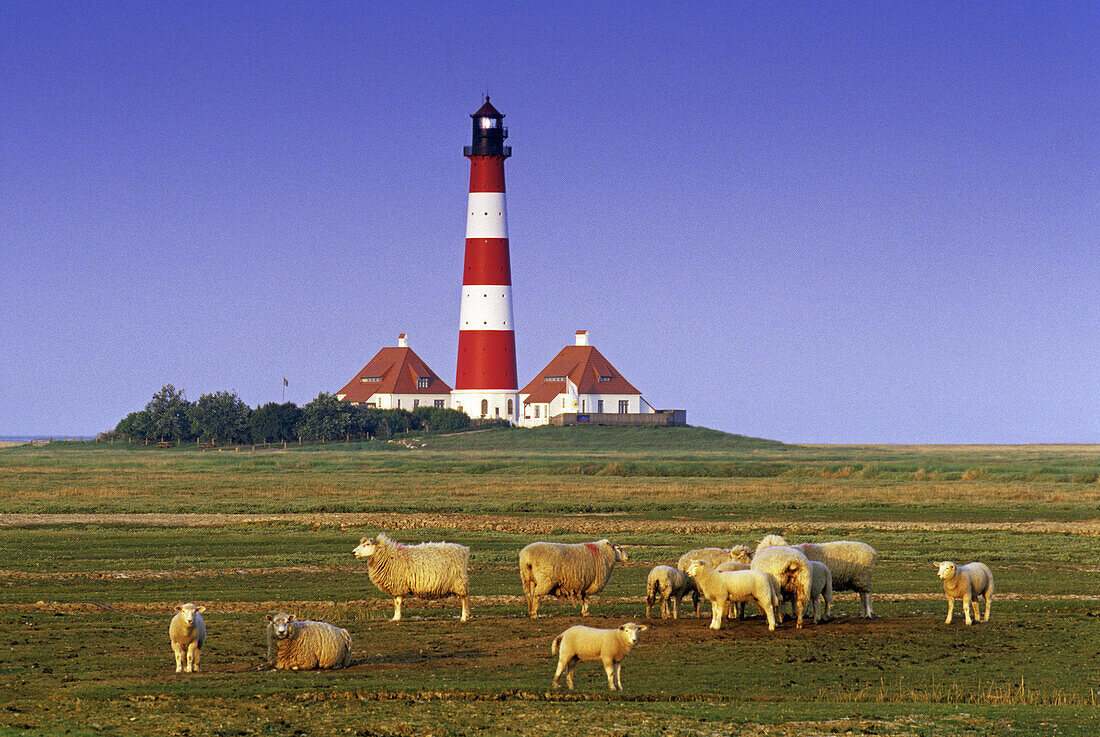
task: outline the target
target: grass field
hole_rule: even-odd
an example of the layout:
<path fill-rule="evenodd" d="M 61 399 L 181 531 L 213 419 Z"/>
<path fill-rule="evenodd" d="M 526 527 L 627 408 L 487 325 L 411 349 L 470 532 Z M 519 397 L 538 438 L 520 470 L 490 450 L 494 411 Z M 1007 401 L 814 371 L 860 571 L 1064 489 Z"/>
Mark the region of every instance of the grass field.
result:
<path fill-rule="evenodd" d="M 1092 446 L 815 446 L 793 446 L 692 428 L 547 428 L 536 431 L 504 430 L 428 439 L 420 451 L 382 442 L 213 452 L 72 443 L 0 448 L 0 734 L 350 735 L 759 735 L 868 734 L 891 735 L 1096 735 L 1100 728 L 1100 448 Z M 753 542 L 776 530 L 797 541 L 858 538 L 877 548 L 875 620 L 859 621 L 853 594 L 838 595 L 832 621 L 769 633 L 759 616 L 713 633 L 704 619 L 655 620 L 624 664 L 624 694 L 609 695 L 598 663 L 579 667 L 576 692 L 550 691 L 552 636 L 582 619 L 568 603 L 545 602 L 540 620 L 523 617 L 515 554 L 532 539 L 578 541 L 607 536 L 625 545 L 631 560 L 617 569 L 586 623 L 605 627 L 643 618 L 646 571 L 693 547 Z M 382 529 L 405 542 L 445 539 L 471 546 L 472 620 L 460 625 L 456 602 L 407 602 L 404 623 L 388 622 L 392 608 L 350 553 L 360 537 Z M 263 614 L 281 608 L 348 627 L 354 641 L 354 665 L 344 671 L 291 674 L 266 669 Z M 988 625 L 942 624 L 946 608 L 931 560 L 985 560 L 994 570 L 998 590 Z M 210 637 L 198 675 L 176 675 L 166 632 L 173 604 L 188 600 L 204 604 Z"/>

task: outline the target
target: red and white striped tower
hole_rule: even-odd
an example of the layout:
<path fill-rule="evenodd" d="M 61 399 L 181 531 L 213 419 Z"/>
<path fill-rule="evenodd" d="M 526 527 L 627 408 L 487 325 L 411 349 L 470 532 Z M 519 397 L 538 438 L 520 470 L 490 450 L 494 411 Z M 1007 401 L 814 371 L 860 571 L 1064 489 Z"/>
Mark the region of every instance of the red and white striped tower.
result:
<path fill-rule="evenodd" d="M 503 126 L 503 115 L 492 106 L 487 95 L 484 104 L 473 115 L 473 144 L 463 149 L 470 162 L 470 181 L 456 379 L 451 405 L 473 417 L 501 418 L 516 423 L 518 416 L 518 392 L 505 190 L 504 163 L 512 150 L 503 144 L 508 131 Z"/>

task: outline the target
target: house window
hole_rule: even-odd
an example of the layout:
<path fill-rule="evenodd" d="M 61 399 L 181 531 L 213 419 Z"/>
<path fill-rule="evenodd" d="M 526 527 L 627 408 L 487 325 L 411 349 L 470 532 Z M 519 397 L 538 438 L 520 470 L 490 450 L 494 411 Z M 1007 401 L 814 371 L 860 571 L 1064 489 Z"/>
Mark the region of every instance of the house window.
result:
<path fill-rule="evenodd" d="M 441 409 L 445 407 L 445 400 L 441 399 L 435 399 L 434 402 L 434 408 Z"/>
<path fill-rule="evenodd" d="M 496 418 L 500 418 L 500 410 L 499 406 L 495 406 L 494 409 L 494 414 Z"/>
<path fill-rule="evenodd" d="M 581 399 L 581 409 L 582 413 L 587 411 L 586 408 L 586 400 Z"/>
<path fill-rule="evenodd" d="M 369 402 L 365 405 L 369 408 L 377 408 L 377 403 L 373 402 Z"/>
<path fill-rule="evenodd" d="M 414 399 L 413 402 L 413 407 L 414 409 L 420 406 L 419 405 L 420 400 L 418 399 Z"/>
<path fill-rule="evenodd" d="M 565 376 L 547 376 L 544 378 L 544 382 L 565 382 Z"/>
<path fill-rule="evenodd" d="M 396 408 L 400 409 L 401 407 L 401 400 L 398 398 L 396 401 Z"/>
<path fill-rule="evenodd" d="M 535 404 L 534 409 L 534 417 L 539 419 L 540 415 L 540 406 Z"/>
<path fill-rule="evenodd" d="M 481 417 L 486 417 L 488 414 L 488 401 L 484 398 L 481 403 Z"/>
<path fill-rule="evenodd" d="M 602 382 L 609 382 L 611 381 L 613 377 L 608 375 L 603 375 L 599 376 L 599 381 Z"/>
<path fill-rule="evenodd" d="M 629 400 L 619 400 L 618 404 L 619 408 L 619 414 L 627 414 L 629 411 Z"/>
<path fill-rule="evenodd" d="M 514 408 L 513 400 L 509 399 L 507 403 L 507 413 L 510 418 L 513 414 Z"/>
<path fill-rule="evenodd" d="M 418 377 L 417 384 L 417 389 L 424 389 L 429 388 L 430 381 L 430 377 Z"/>
<path fill-rule="evenodd" d="M 361 383 L 376 383 L 381 381 L 381 377 L 377 376 L 372 376 L 368 377 L 361 377 Z"/>
<path fill-rule="evenodd" d="M 598 400 L 597 401 L 597 413 L 603 413 L 604 409 L 604 400 L 600 399 Z"/>

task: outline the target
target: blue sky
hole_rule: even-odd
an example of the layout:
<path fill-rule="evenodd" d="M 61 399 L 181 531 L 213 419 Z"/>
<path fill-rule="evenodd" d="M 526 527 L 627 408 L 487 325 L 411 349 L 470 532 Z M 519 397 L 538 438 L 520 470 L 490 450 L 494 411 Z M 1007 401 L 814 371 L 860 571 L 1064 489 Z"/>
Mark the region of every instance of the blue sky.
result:
<path fill-rule="evenodd" d="M 198 396 L 229 389 L 253 406 L 282 397 L 304 404 L 322 391 L 334 392 L 398 333 L 449 383 L 454 377 L 468 174 L 469 117 L 488 90 L 510 129 L 507 183 L 519 374 L 526 383 L 580 328 L 654 406 L 687 408 L 689 423 L 794 442 L 1100 442 L 1100 299 L 1100 6 L 1086 3 L 616 3 L 494 4 L 491 11 L 468 3 L 19 3 L 0 0 L 0 434 L 92 434 L 112 427 L 167 382 Z"/>

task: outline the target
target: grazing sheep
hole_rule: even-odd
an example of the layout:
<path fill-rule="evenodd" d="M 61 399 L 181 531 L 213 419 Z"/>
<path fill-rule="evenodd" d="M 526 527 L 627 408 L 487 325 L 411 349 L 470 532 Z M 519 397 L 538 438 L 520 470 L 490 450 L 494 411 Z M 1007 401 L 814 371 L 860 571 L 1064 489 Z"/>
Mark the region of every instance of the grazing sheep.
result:
<path fill-rule="evenodd" d="M 960 566 L 948 561 L 934 563 L 938 566 L 938 577 L 943 580 L 943 587 L 948 603 L 948 611 L 945 624 L 950 624 L 953 617 L 954 601 L 957 597 L 962 599 L 966 625 L 972 625 L 970 609 L 972 603 L 975 620 L 987 622 L 989 618 L 991 599 L 994 589 L 992 574 L 988 566 L 980 562 L 973 562 Z M 985 597 L 985 611 L 984 618 L 979 616 L 979 597 Z"/>
<path fill-rule="evenodd" d="M 871 595 L 873 567 L 876 556 L 875 548 L 862 542 L 845 540 L 820 543 L 803 543 L 793 546 L 801 551 L 809 560 L 824 563 L 830 570 L 834 592 L 850 590 L 858 592 L 861 602 L 861 618 L 873 618 Z"/>
<path fill-rule="evenodd" d="M 537 618 L 540 596 L 551 595 L 572 600 L 580 599 L 582 616 L 588 616 L 588 596 L 600 593 L 606 584 L 616 563 L 629 560 L 627 554 L 622 547 L 604 539 L 594 542 L 571 544 L 544 542 L 534 542 L 523 548 L 519 556 L 520 575 L 530 618 Z"/>
<path fill-rule="evenodd" d="M 822 619 L 821 604 L 819 600 L 824 600 L 824 618 L 827 620 L 831 618 L 831 607 L 833 596 L 832 574 L 829 567 L 825 564 L 814 560 L 810 560 L 811 571 L 810 600 L 813 610 L 814 622 L 818 624 Z"/>
<path fill-rule="evenodd" d="M 747 570 L 751 568 L 749 564 L 736 560 L 729 560 L 713 569 L 717 572 Z M 729 619 L 743 620 L 745 615 L 745 601 L 734 602 L 727 615 Z"/>
<path fill-rule="evenodd" d="M 687 567 L 691 560 L 701 560 L 713 569 L 717 570 L 723 563 L 734 561 L 750 565 L 752 559 L 753 551 L 744 545 L 736 545 L 731 548 L 706 548 L 691 550 L 681 556 L 677 564 L 678 569 L 686 572 Z"/>
<path fill-rule="evenodd" d="M 802 552 L 792 547 L 775 544 L 768 539 L 779 536 L 767 536 L 756 549 L 751 566 L 751 570 L 759 570 L 768 573 L 774 577 L 784 599 L 792 599 L 794 604 L 797 629 L 802 627 L 803 612 L 808 604 L 812 573 L 809 561 Z"/>
<path fill-rule="evenodd" d="M 711 629 L 720 630 L 725 616 L 728 602 L 755 601 L 767 617 L 769 630 L 774 632 L 776 625 L 776 613 L 779 603 L 779 595 L 771 575 L 762 571 L 748 570 L 716 572 L 701 560 L 692 560 L 688 566 L 688 574 L 694 578 L 701 593 L 710 601 L 712 609 Z"/>
<path fill-rule="evenodd" d="M 407 596 L 430 600 L 441 599 L 453 595 L 459 598 L 461 606 L 460 622 L 469 620 L 468 577 L 469 548 L 455 543 L 424 543 L 408 546 L 393 541 L 384 534 L 379 534 L 376 540 L 365 536 L 353 551 L 356 557 L 368 559 L 369 579 L 381 590 L 394 598 L 395 612 L 391 621 L 401 621 L 402 600 Z"/>
<path fill-rule="evenodd" d="M 622 661 L 638 640 L 639 633 L 648 630 L 647 626 L 628 622 L 615 629 L 598 629 L 579 625 L 571 627 L 556 637 L 551 646 L 551 654 L 557 654 L 560 646 L 559 660 L 552 682 L 553 688 L 559 688 L 558 681 L 561 674 L 565 671 L 567 688 L 574 689 L 574 669 L 579 661 L 602 660 L 610 691 L 622 691 L 621 674 Z"/>
<path fill-rule="evenodd" d="M 652 605 L 659 599 L 662 620 L 669 617 L 669 605 L 671 601 L 672 619 L 678 619 L 678 609 L 681 599 L 688 594 L 692 596 L 696 617 L 699 615 L 699 606 L 700 598 L 693 579 L 684 572 L 666 565 L 660 565 L 653 568 L 647 577 L 646 619 L 650 618 Z"/>
<path fill-rule="evenodd" d="M 305 620 L 297 620 L 294 614 L 280 613 L 266 616 L 268 623 L 267 627 L 268 659 L 270 665 L 277 670 L 339 669 L 350 665 L 352 653 L 351 637 L 346 629 L 339 628 L 324 622 Z"/>
<path fill-rule="evenodd" d="M 171 621 L 169 630 L 172 649 L 174 653 L 176 665 L 175 672 L 198 672 L 201 652 L 206 640 L 206 629 L 201 613 L 206 610 L 206 606 L 197 606 L 192 603 L 186 603 L 175 607 L 176 613 Z"/>

